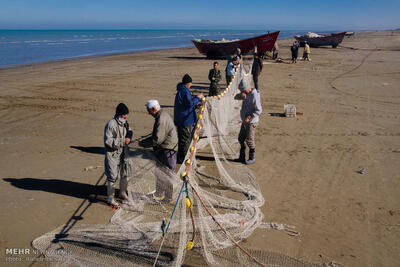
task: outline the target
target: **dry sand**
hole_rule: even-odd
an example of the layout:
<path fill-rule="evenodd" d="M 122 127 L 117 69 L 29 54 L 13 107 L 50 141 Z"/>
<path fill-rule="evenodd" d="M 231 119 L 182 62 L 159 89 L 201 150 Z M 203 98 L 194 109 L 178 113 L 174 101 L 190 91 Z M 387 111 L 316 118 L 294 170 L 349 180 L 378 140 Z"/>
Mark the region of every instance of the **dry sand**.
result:
<path fill-rule="evenodd" d="M 250 167 L 257 178 L 266 201 L 263 210 L 266 222 L 277 222 L 295 226 L 301 235 L 293 238 L 280 231 L 260 229 L 242 243 L 249 248 L 276 252 L 309 261 L 335 261 L 348 266 L 400 266 L 400 43 L 400 32 L 382 31 L 358 34 L 344 40 L 341 47 L 312 49 L 311 62 L 300 61 L 296 64 L 276 63 L 266 60 L 260 80 L 260 87 L 264 112 L 256 134 L 257 150 L 257 163 Z M 153 119 L 145 112 L 144 103 L 149 99 L 157 98 L 171 115 L 176 84 L 186 72 L 193 77 L 195 91 L 206 91 L 208 87 L 207 75 L 213 60 L 207 60 L 194 49 L 190 48 L 92 58 L 88 58 L 26 66 L 0 70 L 0 179 L 0 207 L 2 212 L 0 234 L 1 264 L 4 264 L 5 248 L 29 248 L 33 239 L 65 223 L 107 223 L 114 212 L 101 202 L 89 203 L 86 199 L 96 191 L 94 186 L 103 173 L 102 137 L 105 123 L 112 118 L 115 106 L 123 101 L 131 108 L 130 119 L 136 138 L 151 133 Z M 268 113 L 282 113 L 284 103 L 294 104 L 303 115 L 296 118 L 274 117 Z M 280 41 L 280 56 L 289 62 L 289 40 Z M 365 174 L 356 173 L 362 168 L 367 169 Z M 31 262 L 23 262 L 15 265 L 27 266 Z M 225 61 L 221 61 L 221 69 L 225 69 Z M 102 177 L 99 186 L 105 183 Z"/>

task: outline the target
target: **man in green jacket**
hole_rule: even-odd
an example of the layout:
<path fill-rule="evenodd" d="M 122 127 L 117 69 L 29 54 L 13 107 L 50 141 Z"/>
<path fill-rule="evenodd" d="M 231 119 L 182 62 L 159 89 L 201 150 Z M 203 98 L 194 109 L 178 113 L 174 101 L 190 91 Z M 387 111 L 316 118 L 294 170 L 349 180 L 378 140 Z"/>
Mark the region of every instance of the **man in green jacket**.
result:
<path fill-rule="evenodd" d="M 219 69 L 219 64 L 216 60 L 213 65 L 213 69 L 210 69 L 209 73 L 208 78 L 210 81 L 209 96 L 214 96 L 218 95 L 218 83 L 220 82 L 221 78 L 221 73 Z"/>
<path fill-rule="evenodd" d="M 152 141 L 153 149 L 158 160 L 169 168 L 173 171 L 175 171 L 176 165 L 178 142 L 177 130 L 171 117 L 168 113 L 161 109 L 158 100 L 149 100 L 146 104 L 147 112 L 155 118 L 152 135 Z"/>

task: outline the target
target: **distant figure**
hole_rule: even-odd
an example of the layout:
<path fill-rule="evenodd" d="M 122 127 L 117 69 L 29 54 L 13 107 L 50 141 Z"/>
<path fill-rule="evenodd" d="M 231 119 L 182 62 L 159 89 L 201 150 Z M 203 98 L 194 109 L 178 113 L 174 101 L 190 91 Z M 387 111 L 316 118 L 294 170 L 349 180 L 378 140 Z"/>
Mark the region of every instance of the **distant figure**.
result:
<path fill-rule="evenodd" d="M 237 161 L 247 164 L 254 164 L 256 160 L 255 159 L 255 140 L 254 142 L 255 130 L 259 121 L 259 117 L 262 112 L 262 109 L 260 97 L 258 90 L 245 85 L 241 82 L 239 86 L 241 93 L 237 94 L 234 98 L 237 100 L 242 100 L 242 107 L 240 111 L 240 114 L 242 122 L 240 132 L 238 138 L 241 147 L 240 150 L 240 155 Z M 246 143 L 250 150 L 249 153 L 249 158 L 246 162 Z"/>
<path fill-rule="evenodd" d="M 276 60 L 278 57 L 278 50 L 279 50 L 278 46 L 278 42 L 276 41 L 273 48 L 272 53 L 273 53 L 272 58 L 274 60 Z"/>
<path fill-rule="evenodd" d="M 122 175 L 122 169 L 124 162 L 124 158 L 127 152 L 127 146 L 132 139 L 133 133 L 127 121 L 129 110 L 125 104 L 121 103 L 116 108 L 115 116 L 106 125 L 104 131 L 104 143 L 106 152 L 105 155 L 105 172 L 107 179 L 107 203 L 114 207 L 118 207 L 120 205 L 114 200 L 115 188 L 115 184 L 118 179 L 120 179 L 120 198 L 128 200 L 127 189 L 128 184 L 126 176 Z"/>
<path fill-rule="evenodd" d="M 235 74 L 237 67 L 238 69 L 239 60 L 237 56 L 235 56 L 228 64 L 226 70 L 226 79 L 227 85 L 228 87 L 231 81 L 232 81 L 233 77 Z"/>
<path fill-rule="evenodd" d="M 185 74 L 182 79 L 182 82 L 177 85 L 177 93 L 175 97 L 174 108 L 174 122 L 177 127 L 178 137 L 178 148 L 177 163 L 181 164 L 185 157 L 191 141 L 194 126 L 197 122 L 196 107 L 202 102 L 200 102 L 203 97 L 202 93 L 197 96 L 193 97 L 189 91 L 192 84 L 192 78 L 187 74 Z"/>
<path fill-rule="evenodd" d="M 218 62 L 214 62 L 213 65 L 213 69 L 210 69 L 208 77 L 209 81 L 210 79 L 209 96 L 216 96 L 218 93 L 218 83 L 220 82 L 221 78 L 221 73 L 219 69 L 219 64 Z"/>
<path fill-rule="evenodd" d="M 299 47 L 297 43 L 298 42 L 294 42 L 290 49 L 291 49 L 292 61 L 292 63 L 297 63 L 298 51 Z"/>
<path fill-rule="evenodd" d="M 241 49 L 239 48 L 237 48 L 236 51 L 236 56 L 238 57 L 239 61 L 240 64 L 242 60 L 242 58 Z"/>
<path fill-rule="evenodd" d="M 177 155 L 178 145 L 178 138 L 176 128 L 172 119 L 168 113 L 161 109 L 158 100 L 150 100 L 146 103 L 146 107 L 149 114 L 155 118 L 152 135 L 152 144 L 154 152 L 158 160 L 169 168 L 175 172 Z"/>
<path fill-rule="evenodd" d="M 305 43 L 303 55 L 303 60 L 311 61 L 309 60 L 311 60 L 310 57 L 310 47 L 308 43 L 307 42 L 306 40 Z"/>
<path fill-rule="evenodd" d="M 259 90 L 258 82 L 258 78 L 261 72 L 263 67 L 263 63 L 261 59 L 259 57 L 258 53 L 254 53 L 254 57 L 251 74 L 252 74 L 253 78 L 254 85 L 257 90 Z"/>

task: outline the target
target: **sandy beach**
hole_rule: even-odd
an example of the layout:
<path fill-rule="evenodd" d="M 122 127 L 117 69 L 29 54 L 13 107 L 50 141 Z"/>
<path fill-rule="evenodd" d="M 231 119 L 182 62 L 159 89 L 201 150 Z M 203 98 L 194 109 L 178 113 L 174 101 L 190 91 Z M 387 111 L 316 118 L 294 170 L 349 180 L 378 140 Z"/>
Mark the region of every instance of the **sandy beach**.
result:
<path fill-rule="evenodd" d="M 345 39 L 339 48 L 311 48 L 311 62 L 299 61 L 295 64 L 289 64 L 289 46 L 293 39 L 279 41 L 279 55 L 283 60 L 283 64 L 266 60 L 259 80 L 263 111 L 256 134 L 256 164 L 250 166 L 260 185 L 265 201 L 263 208 L 264 222 L 275 222 L 295 226 L 300 236 L 289 236 L 285 232 L 268 229 L 259 229 L 249 238 L 241 243 L 248 248 L 274 252 L 310 262 L 335 262 L 348 266 L 400 266 L 400 31 L 361 32 Z M 111 119 L 117 103 L 124 102 L 130 107 L 129 120 L 134 131 L 134 139 L 152 132 L 153 120 L 147 113 L 144 105 L 148 99 L 158 99 L 163 108 L 172 115 L 176 85 L 187 72 L 193 77 L 193 93 L 208 92 L 208 73 L 213 61 L 205 58 L 194 48 L 185 48 L 79 59 L 0 69 L 0 179 L 0 207 L 2 214 L 0 229 L 0 264 L 27 267 L 33 262 L 6 262 L 6 248 L 30 248 L 33 239 L 64 224 L 91 224 L 108 223 L 114 211 L 101 201 L 93 203 L 87 200 L 97 194 L 100 200 L 105 198 L 103 170 L 103 130 L 107 121 Z M 272 116 L 283 112 L 283 104 L 294 104 L 302 115 L 292 118 Z M 220 60 L 221 70 L 225 69 L 226 60 Z M 199 266 L 187 259 L 188 266 Z M 365 167 L 365 174 L 357 173 Z"/>

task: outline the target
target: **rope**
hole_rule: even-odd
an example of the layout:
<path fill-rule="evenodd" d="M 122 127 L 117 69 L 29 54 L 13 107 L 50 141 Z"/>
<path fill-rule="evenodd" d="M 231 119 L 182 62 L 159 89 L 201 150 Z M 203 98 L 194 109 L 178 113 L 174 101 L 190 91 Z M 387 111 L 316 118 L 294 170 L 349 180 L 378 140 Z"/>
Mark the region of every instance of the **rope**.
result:
<path fill-rule="evenodd" d="M 266 265 L 262 263 L 256 258 L 252 255 L 237 242 L 230 234 L 216 219 L 209 210 L 205 204 L 203 200 L 197 191 L 193 186 L 194 185 L 190 184 L 191 187 L 194 192 L 199 199 L 202 205 L 207 212 L 211 217 L 213 220 L 228 237 L 234 244 L 236 246 L 249 257 L 256 263 L 262 266 L 266 267 Z"/>
<path fill-rule="evenodd" d="M 156 264 L 160 254 L 164 241 L 170 225 L 172 219 L 178 203 L 180 198 L 181 194 L 182 193 L 185 186 L 186 183 L 187 185 L 187 180 L 183 181 L 182 186 L 180 190 L 179 194 L 176 201 L 172 212 L 167 226 L 164 233 L 164 229 L 162 229 L 163 233 L 163 238 L 160 245 L 157 255 L 154 262 L 153 267 L 155 267 Z"/>

